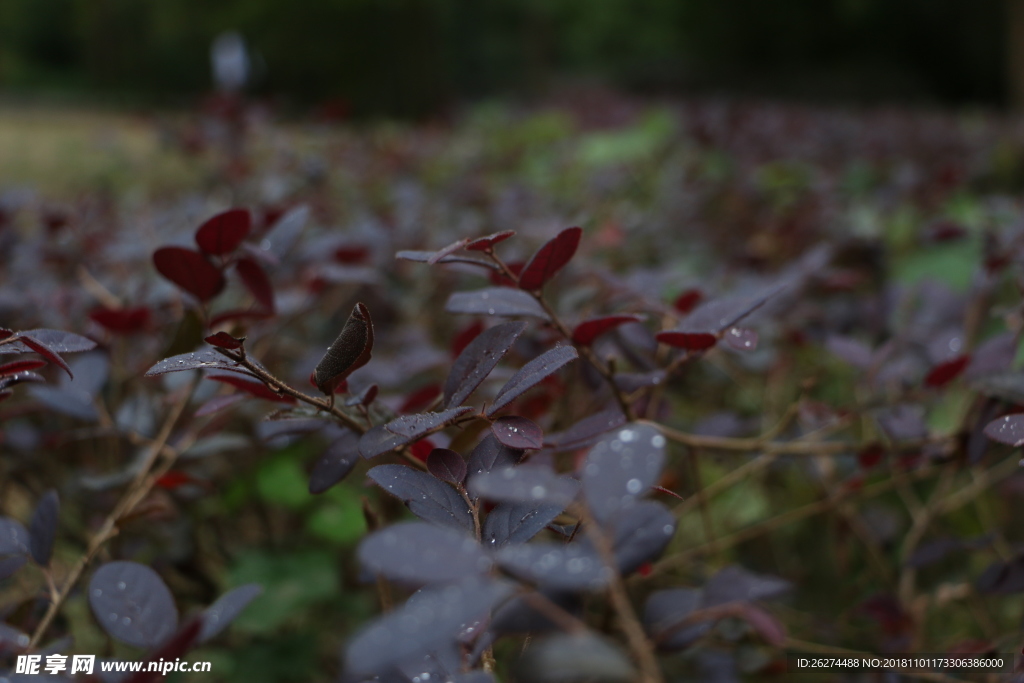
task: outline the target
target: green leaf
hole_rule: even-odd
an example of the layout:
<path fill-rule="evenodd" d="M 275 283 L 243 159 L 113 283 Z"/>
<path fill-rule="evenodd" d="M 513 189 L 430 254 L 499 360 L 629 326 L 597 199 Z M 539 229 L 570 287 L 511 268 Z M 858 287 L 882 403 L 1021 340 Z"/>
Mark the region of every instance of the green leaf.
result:
<path fill-rule="evenodd" d="M 312 535 L 344 546 L 351 545 L 362 537 L 366 532 L 365 520 L 358 496 L 352 490 L 335 487 L 329 493 L 340 492 L 342 496 L 334 495 L 327 501 L 310 514 L 306 521 L 306 530 Z"/>
<path fill-rule="evenodd" d="M 294 448 L 289 448 L 261 465 L 256 474 L 256 488 L 259 495 L 266 502 L 288 508 L 295 509 L 303 507 L 311 502 L 311 497 L 308 491 L 307 477 L 302 468 Z"/>

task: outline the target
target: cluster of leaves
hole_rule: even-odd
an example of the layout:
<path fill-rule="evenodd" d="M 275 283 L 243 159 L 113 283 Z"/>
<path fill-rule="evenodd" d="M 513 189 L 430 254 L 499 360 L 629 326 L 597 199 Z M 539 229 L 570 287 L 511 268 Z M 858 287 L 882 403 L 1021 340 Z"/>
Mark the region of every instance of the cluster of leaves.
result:
<path fill-rule="evenodd" d="M 0 309 L 27 332 L 2 331 L 0 354 L 20 354 L 0 368 L 0 430 L 10 455 L 0 462 L 1 655 L 63 651 L 103 630 L 116 657 L 170 658 L 218 651 L 208 641 L 236 617 L 235 645 L 293 629 L 308 675 L 363 681 L 734 680 L 742 673 L 771 676 L 795 641 L 826 640 L 817 647 L 989 652 L 1010 642 L 1020 609 L 991 599 L 1024 591 L 1019 535 L 1003 520 L 1018 494 L 1015 449 L 1024 444 L 1024 383 L 1018 370 L 1020 229 L 1006 203 L 971 201 L 993 179 L 992 138 L 973 139 L 948 121 L 876 116 L 853 120 L 802 110 L 688 107 L 666 138 L 656 116 L 620 133 L 580 125 L 575 153 L 559 143 L 565 121 L 540 115 L 509 131 L 486 129 L 496 148 L 454 172 L 432 137 L 342 144 L 343 171 L 359 174 L 352 215 L 327 209 L 332 186 L 307 169 L 260 161 L 299 187 L 292 202 L 174 216 L 181 233 L 111 242 L 91 222 L 54 229 L 42 236 L 0 233 L 14 247 L 8 276 L 33 282 L 24 302 L 5 295 Z M 597 207 L 583 225 L 542 235 L 573 187 Z M 492 186 L 508 172 L 526 197 L 555 178 L 540 199 L 510 200 Z M 665 240 L 664 226 L 682 217 L 693 241 Z M 847 162 L 846 139 L 872 145 L 870 159 Z M 479 223 L 462 205 L 487 208 L 492 234 L 463 226 Z M 627 219 L 642 201 L 658 231 Z M 414 225 L 434 212 L 460 227 Z M 929 180 L 919 171 L 933 163 L 957 165 Z M 821 224 L 842 209 L 845 222 L 837 235 Z M 338 664 L 338 637 L 313 640 L 316 629 L 345 635 Z M 947 135 L 950 145 L 934 151 L 925 142 Z M 274 183 L 254 175 L 245 192 Z M 428 188 L 444 198 L 423 207 Z M 669 177 L 685 190 L 659 190 Z"/>

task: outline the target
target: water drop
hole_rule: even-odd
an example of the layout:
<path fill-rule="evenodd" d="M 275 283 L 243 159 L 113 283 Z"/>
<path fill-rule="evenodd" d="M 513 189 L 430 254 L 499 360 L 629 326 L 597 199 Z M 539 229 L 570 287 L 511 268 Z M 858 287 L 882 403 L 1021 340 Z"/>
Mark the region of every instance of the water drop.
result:
<path fill-rule="evenodd" d="M 640 492 L 642 488 L 642 483 L 639 479 L 633 478 L 628 481 L 626 485 L 627 491 L 632 494 L 636 494 Z"/>
<path fill-rule="evenodd" d="M 132 619 L 131 618 L 126 616 L 122 618 L 122 624 L 126 625 L 130 625 L 132 623 Z"/>
<path fill-rule="evenodd" d="M 657 448 L 661 448 L 665 446 L 666 441 L 664 437 L 659 434 L 652 437 L 651 442 L 652 445 Z"/>
<path fill-rule="evenodd" d="M 124 581 L 120 581 L 117 585 L 118 590 L 125 590 L 126 588 L 126 584 Z"/>

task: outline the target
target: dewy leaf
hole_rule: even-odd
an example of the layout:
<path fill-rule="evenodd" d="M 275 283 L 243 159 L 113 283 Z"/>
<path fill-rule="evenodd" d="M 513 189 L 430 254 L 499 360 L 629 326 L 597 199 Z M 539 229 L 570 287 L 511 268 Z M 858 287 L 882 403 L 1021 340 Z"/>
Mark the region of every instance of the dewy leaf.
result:
<path fill-rule="evenodd" d="M 662 505 L 652 501 L 641 501 L 626 509 L 622 510 L 612 522 L 613 534 L 613 547 L 619 571 L 624 575 L 634 572 L 645 563 L 655 560 L 662 554 L 674 535 L 676 528 L 676 520 L 672 512 Z"/>
<path fill-rule="evenodd" d="M 549 524 L 564 510 L 564 506 L 556 504 L 514 503 L 505 502 L 497 505 L 488 513 L 482 528 L 482 541 L 485 547 L 494 549 L 503 547 L 507 544 L 517 544 L 526 543 Z"/>
<path fill-rule="evenodd" d="M 444 247 L 437 251 L 428 259 L 427 263 L 432 265 L 437 263 L 443 258 L 451 254 L 464 248 L 468 240 L 464 238 L 459 240 Z"/>
<path fill-rule="evenodd" d="M 34 359 L 18 360 L 7 363 L 0 366 L 0 377 L 15 375 L 23 372 L 27 372 L 38 369 L 47 365 L 46 360 Z"/>
<path fill-rule="evenodd" d="M 202 613 L 202 627 L 198 637 L 199 642 L 206 642 L 220 633 L 229 626 L 232 621 L 238 617 L 251 601 L 260 595 L 263 591 L 262 587 L 257 584 L 248 584 L 238 587 L 224 594 Z"/>
<path fill-rule="evenodd" d="M 636 499 L 644 494 L 657 482 L 664 464 L 666 439 L 654 427 L 644 424 L 628 424 L 600 442 L 589 453 L 584 464 L 582 480 L 584 494 L 590 509 L 596 519 L 606 521 L 635 504 Z"/>
<path fill-rule="evenodd" d="M 228 254 L 236 249 L 249 233 L 251 229 L 251 213 L 246 209 L 232 209 L 216 215 L 209 219 L 198 228 L 194 238 L 199 248 L 208 254 L 219 256 Z"/>
<path fill-rule="evenodd" d="M 222 291 L 226 283 L 221 270 L 216 267 L 201 253 L 183 247 L 163 247 L 153 253 L 153 262 L 158 272 L 180 288 L 190 293 L 202 302 L 210 300 Z"/>
<path fill-rule="evenodd" d="M 701 608 L 702 590 L 693 588 L 679 588 L 657 591 L 651 594 L 645 605 L 643 619 L 646 629 L 659 647 L 666 649 L 679 649 L 685 647 L 696 640 L 711 628 L 711 624 L 704 622 L 696 622 L 686 626 L 681 626 L 691 614 Z"/>
<path fill-rule="evenodd" d="M 454 581 L 473 574 L 483 574 L 491 568 L 491 560 L 475 540 L 463 533 L 421 522 L 405 522 L 392 525 L 369 536 L 360 543 L 357 554 L 362 565 L 375 573 L 383 575 L 390 579 L 412 585 Z"/>
<path fill-rule="evenodd" d="M 513 466 L 518 463 L 523 454 L 522 450 L 510 448 L 500 443 L 492 433 L 488 432 L 471 453 L 468 465 L 468 474 L 473 475 Z"/>
<path fill-rule="evenodd" d="M 546 588 L 587 591 L 600 589 L 608 583 L 613 575 L 613 571 L 604 565 L 599 555 L 589 544 L 577 543 L 570 544 L 545 542 L 505 546 L 496 552 L 495 558 L 502 568 L 517 577 Z"/>
<path fill-rule="evenodd" d="M 509 467 L 471 475 L 466 488 L 475 496 L 497 502 L 548 503 L 565 507 L 574 500 L 579 490 L 579 483 L 570 477 L 557 475 L 550 467 L 528 464 L 515 467 Z"/>
<path fill-rule="evenodd" d="M 582 233 L 582 229 L 578 227 L 572 227 L 562 231 L 538 250 L 519 274 L 519 287 L 524 290 L 538 290 L 569 262 L 575 253 L 579 244 Z"/>
<path fill-rule="evenodd" d="M 528 363 L 510 378 L 498 393 L 493 402 L 487 409 L 487 415 L 492 416 L 510 403 L 516 398 L 579 356 L 575 348 L 571 346 L 559 346 L 542 354 Z"/>
<path fill-rule="evenodd" d="M 986 436 L 993 440 L 1016 447 L 1024 446 L 1024 414 L 1018 413 L 1002 417 L 991 422 L 985 427 L 984 432 Z"/>
<path fill-rule="evenodd" d="M 40 328 L 19 332 L 18 337 L 30 337 L 39 343 L 44 345 L 54 353 L 71 353 L 88 351 L 96 348 L 96 343 L 90 339 L 74 333 L 54 329 Z M 20 340 L 0 346 L 0 353 L 27 353 L 35 351 Z"/>
<path fill-rule="evenodd" d="M 473 408 L 467 406 L 449 409 L 441 412 L 416 414 L 399 417 L 387 423 L 384 427 L 390 432 L 404 438 L 408 442 L 418 439 L 453 421 L 459 417 L 468 413 L 473 412 Z"/>
<path fill-rule="evenodd" d="M 724 334 L 723 339 L 727 346 L 738 351 L 752 351 L 756 350 L 759 336 L 756 331 L 744 328 L 736 327 L 730 327 Z"/>
<path fill-rule="evenodd" d="M 637 315 L 614 315 L 592 318 L 578 324 L 572 333 L 572 343 L 586 346 L 591 344 L 596 338 L 620 325 L 632 322 L 642 322 L 643 318 Z"/>
<path fill-rule="evenodd" d="M 359 435 L 354 432 L 348 431 L 330 444 L 314 465 L 310 476 L 309 487 L 309 493 L 314 494 L 323 493 L 346 477 L 352 470 L 360 459 L 360 455 L 358 449 Z"/>
<path fill-rule="evenodd" d="M 453 450 L 445 448 L 435 448 L 429 455 L 426 462 L 428 470 L 433 476 L 443 481 L 461 485 L 467 475 L 467 465 L 463 457 Z"/>
<path fill-rule="evenodd" d="M 504 287 L 491 287 L 473 291 L 453 293 L 448 299 L 445 308 L 446 312 L 455 313 L 489 315 L 508 317 L 525 316 L 548 320 L 549 316 L 540 305 L 528 292 Z"/>
<path fill-rule="evenodd" d="M 274 294 L 272 285 L 269 278 L 263 268 L 254 260 L 250 258 L 240 258 L 236 264 L 236 269 L 245 286 L 264 310 L 272 313 L 275 309 Z"/>
<path fill-rule="evenodd" d="M 43 567 L 49 566 L 53 545 L 57 530 L 59 511 L 59 498 L 56 490 L 48 490 L 40 499 L 33 514 L 30 525 L 30 548 L 31 554 L 36 563 Z"/>
<path fill-rule="evenodd" d="M 252 376 L 250 372 L 242 365 L 213 350 L 206 349 L 173 356 L 165 359 L 152 366 L 144 376 L 156 376 L 172 372 L 211 369 L 224 370 Z"/>
<path fill-rule="evenodd" d="M 543 432 L 537 424 L 526 418 L 515 416 L 505 416 L 494 421 L 491 426 L 491 430 L 499 442 L 511 448 L 526 450 L 530 449 L 535 450 L 543 448 Z"/>
<path fill-rule="evenodd" d="M 416 516 L 439 525 L 473 533 L 474 529 L 472 513 L 467 503 L 457 491 L 447 484 L 428 474 L 403 465 L 380 465 L 369 470 L 366 476 L 392 495 L 403 501 Z"/>
<path fill-rule="evenodd" d="M 657 340 L 670 346 L 691 350 L 701 350 L 713 347 L 726 331 L 758 309 L 782 288 L 776 288 L 763 295 L 754 297 L 729 297 L 709 302 L 698 307 L 681 322 L 676 328 L 659 332 L 656 336 Z"/>
<path fill-rule="evenodd" d="M 7 517 L 0 517 L 0 557 L 11 555 L 25 555 L 29 553 L 30 547 L 30 537 L 28 532 L 22 524 L 13 518 Z"/>
<path fill-rule="evenodd" d="M 153 648 L 158 646 L 174 633 L 177 626 L 178 614 L 172 595 L 160 576 L 148 566 L 133 562 L 115 561 L 101 566 L 92 577 L 88 592 L 89 602 L 98 622 L 109 635 L 129 645 L 144 648 Z"/>
<path fill-rule="evenodd" d="M 480 334 L 468 344 L 455 361 L 444 385 L 444 407 L 448 408 L 462 405 L 465 401 L 484 380 L 514 344 L 526 327 L 526 323 L 519 321 L 500 324 L 490 328 Z"/>
<path fill-rule="evenodd" d="M 314 380 L 317 387 L 324 393 L 330 395 L 340 383 L 346 379 L 350 373 L 366 364 L 370 359 L 374 340 L 372 321 L 368 310 L 364 304 L 357 303 L 336 340 L 332 344 L 314 370 Z"/>
<path fill-rule="evenodd" d="M 371 676 L 399 664 L 424 655 L 454 640 L 466 624 L 485 617 L 489 611 L 513 592 L 514 588 L 506 583 L 475 576 L 459 583 L 421 590 L 403 606 L 372 622 L 351 640 L 345 650 L 344 663 L 346 674 L 354 678 Z"/>
<path fill-rule="evenodd" d="M 369 430 L 360 437 L 358 444 L 358 450 L 363 458 L 370 459 L 389 452 L 408 443 L 410 439 L 394 434 L 386 429 L 384 425 L 377 425 Z"/>

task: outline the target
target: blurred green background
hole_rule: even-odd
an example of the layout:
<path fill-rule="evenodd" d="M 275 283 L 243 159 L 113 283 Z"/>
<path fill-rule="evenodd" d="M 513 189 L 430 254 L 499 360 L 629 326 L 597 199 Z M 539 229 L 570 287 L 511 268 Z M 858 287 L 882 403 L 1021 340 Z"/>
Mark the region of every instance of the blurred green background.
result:
<path fill-rule="evenodd" d="M 833 100 L 1003 104 L 1014 99 L 1015 53 L 1010 46 L 1019 0 L 561 0 L 224 0 L 214 3 L 197 0 L 4 0 L 0 5 L 0 92 L 5 95 L 174 104 L 209 88 L 209 43 L 221 31 L 238 30 L 253 52 L 255 77 L 251 90 L 300 107 L 330 103 L 353 115 L 425 116 L 475 97 L 548 95 L 569 79 L 596 79 L 624 89 L 648 93 L 738 93 Z"/>

